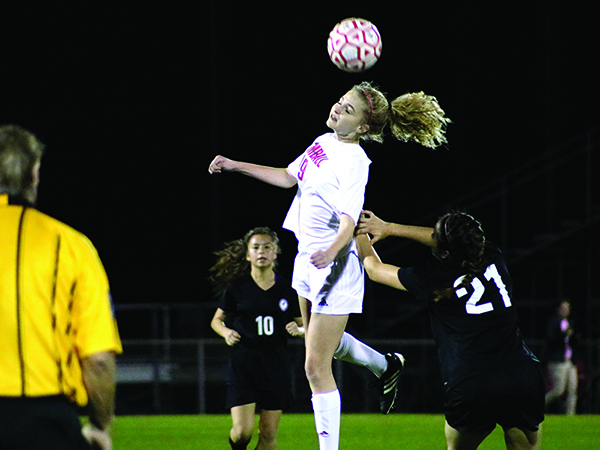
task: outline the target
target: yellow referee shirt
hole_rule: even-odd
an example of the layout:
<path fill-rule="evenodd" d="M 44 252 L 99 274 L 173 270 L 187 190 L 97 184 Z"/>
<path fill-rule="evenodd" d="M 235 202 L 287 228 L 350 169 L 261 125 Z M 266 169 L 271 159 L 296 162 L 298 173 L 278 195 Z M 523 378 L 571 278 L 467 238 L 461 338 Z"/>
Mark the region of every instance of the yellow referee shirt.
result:
<path fill-rule="evenodd" d="M 81 406 L 87 404 L 87 393 L 83 383 L 79 359 L 96 353 L 106 351 L 123 352 L 112 309 L 108 282 L 103 266 L 93 245 L 85 236 L 66 225 L 32 208 L 9 204 L 8 195 L 0 193 L 0 396 L 31 397 L 63 394 Z"/>

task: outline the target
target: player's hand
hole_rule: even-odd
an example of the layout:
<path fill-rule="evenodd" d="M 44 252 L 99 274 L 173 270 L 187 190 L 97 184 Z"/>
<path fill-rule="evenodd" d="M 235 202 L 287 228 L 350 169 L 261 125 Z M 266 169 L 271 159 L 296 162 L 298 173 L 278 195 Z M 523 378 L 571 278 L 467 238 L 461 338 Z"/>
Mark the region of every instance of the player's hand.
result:
<path fill-rule="evenodd" d="M 82 429 L 82 433 L 84 437 L 90 445 L 90 449 L 95 450 L 112 450 L 112 440 L 108 431 L 106 430 L 101 430 L 93 425 L 87 422 Z"/>
<path fill-rule="evenodd" d="M 321 269 L 327 267 L 335 258 L 335 256 L 330 256 L 327 252 L 322 250 L 315 251 L 310 257 L 310 263 L 313 264 L 316 268 Z"/>
<path fill-rule="evenodd" d="M 361 214 L 359 222 L 356 228 L 356 234 L 367 234 L 371 235 L 371 244 L 383 239 L 388 236 L 386 229 L 388 223 L 379 218 L 372 212 L 364 209 Z"/>
<path fill-rule="evenodd" d="M 241 337 L 237 331 L 231 329 L 225 334 L 225 338 L 227 345 L 232 346 L 238 343 L 241 339 Z"/>
<path fill-rule="evenodd" d="M 305 333 L 303 332 L 305 331 L 304 327 L 299 327 L 297 323 L 294 321 L 287 323 L 286 328 L 287 332 L 292 336 L 297 337 L 304 337 Z"/>
<path fill-rule="evenodd" d="M 228 158 L 224 157 L 225 156 L 217 155 L 213 160 L 209 166 L 208 170 L 210 174 L 221 173 L 221 172 L 231 170 L 233 161 Z"/>

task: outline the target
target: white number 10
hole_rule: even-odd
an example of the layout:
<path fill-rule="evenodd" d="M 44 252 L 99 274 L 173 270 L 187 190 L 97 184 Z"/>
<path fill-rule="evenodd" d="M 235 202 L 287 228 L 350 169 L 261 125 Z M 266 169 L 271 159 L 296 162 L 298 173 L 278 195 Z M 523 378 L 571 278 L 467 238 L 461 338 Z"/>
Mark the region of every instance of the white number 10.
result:
<path fill-rule="evenodd" d="M 271 336 L 274 332 L 274 318 L 271 316 L 259 316 L 254 320 L 257 324 L 258 328 L 258 336 L 266 335 Z"/>
<path fill-rule="evenodd" d="M 478 278 L 474 278 L 471 283 L 473 290 L 472 294 L 465 304 L 466 311 L 467 313 L 476 315 L 485 313 L 493 310 L 493 306 L 491 302 L 489 302 L 478 304 L 484 294 L 485 288 L 482 283 Z M 511 302 L 505 285 L 495 265 L 491 264 L 485 271 L 484 276 L 488 281 L 493 280 L 501 295 L 505 306 L 507 308 L 511 306 Z M 461 298 L 468 294 L 467 288 L 462 287 L 456 291 L 456 295 Z M 466 276 L 462 276 L 454 282 L 454 287 L 458 287 Z"/>

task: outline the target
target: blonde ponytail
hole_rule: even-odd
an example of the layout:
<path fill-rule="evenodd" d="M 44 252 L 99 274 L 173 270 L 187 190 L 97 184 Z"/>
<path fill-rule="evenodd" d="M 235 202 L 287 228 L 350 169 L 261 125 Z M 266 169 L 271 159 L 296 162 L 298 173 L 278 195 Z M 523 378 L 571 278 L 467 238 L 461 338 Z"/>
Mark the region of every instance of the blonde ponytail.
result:
<path fill-rule="evenodd" d="M 367 105 L 365 121 L 369 126 L 369 131 L 362 135 L 361 139 L 382 143 L 385 129 L 389 125 L 393 135 L 398 139 L 405 142 L 412 141 L 430 148 L 435 148 L 447 142 L 445 136 L 445 126 L 451 122 L 439 105 L 435 97 L 426 95 L 422 92 L 404 94 L 392 101 L 390 105 L 383 92 L 367 81 L 357 85 L 352 89 L 360 94 Z"/>
<path fill-rule="evenodd" d="M 444 111 L 440 107 L 435 97 L 427 95 L 422 92 L 408 93 L 401 96 L 392 101 L 390 119 L 390 127 L 393 135 L 398 139 L 405 142 L 412 141 L 429 148 L 435 148 L 447 142 L 445 135 L 445 125 L 451 122 L 445 115 Z"/>

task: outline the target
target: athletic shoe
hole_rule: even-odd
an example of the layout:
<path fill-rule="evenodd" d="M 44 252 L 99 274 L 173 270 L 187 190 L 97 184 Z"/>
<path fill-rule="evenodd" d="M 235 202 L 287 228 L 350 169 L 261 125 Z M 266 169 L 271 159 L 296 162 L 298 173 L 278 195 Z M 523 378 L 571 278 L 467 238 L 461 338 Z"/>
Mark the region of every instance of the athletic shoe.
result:
<path fill-rule="evenodd" d="M 380 410 L 382 414 L 388 414 L 394 406 L 398 390 L 399 378 L 404 366 L 404 358 L 402 354 L 398 353 L 389 353 L 385 355 L 388 365 L 386 370 L 379 380 L 380 386 Z"/>

